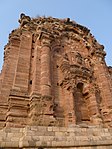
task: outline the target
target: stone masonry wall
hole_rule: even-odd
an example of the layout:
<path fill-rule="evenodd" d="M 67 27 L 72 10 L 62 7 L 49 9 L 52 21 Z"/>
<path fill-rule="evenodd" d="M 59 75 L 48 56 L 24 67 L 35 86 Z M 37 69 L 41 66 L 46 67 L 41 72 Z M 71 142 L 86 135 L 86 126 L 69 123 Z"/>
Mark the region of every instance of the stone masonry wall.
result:
<path fill-rule="evenodd" d="M 111 149 L 112 147 L 112 129 L 96 127 L 90 127 L 86 128 L 76 127 L 54 127 L 36 126 L 28 126 L 24 128 L 5 128 L 1 130 L 0 131 L 0 147 L 3 148 L 11 148 L 9 149 L 15 148 L 20 149 L 18 148 L 24 149 L 28 148 L 30 149 L 42 147 L 43 148 L 54 148 L 58 149 L 62 148 L 67 149 L 69 148 L 74 149 Z"/>

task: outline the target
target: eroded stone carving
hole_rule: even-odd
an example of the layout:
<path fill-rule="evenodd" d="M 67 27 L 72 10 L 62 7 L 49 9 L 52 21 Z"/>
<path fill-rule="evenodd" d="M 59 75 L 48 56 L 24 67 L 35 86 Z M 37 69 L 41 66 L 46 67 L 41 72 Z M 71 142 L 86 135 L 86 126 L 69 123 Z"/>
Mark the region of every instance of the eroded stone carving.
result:
<path fill-rule="evenodd" d="M 20 14 L 20 19 L 17 21 L 21 24 L 21 28 L 23 26 L 29 22 L 30 22 L 31 18 L 28 16 L 27 16 L 23 13 Z"/>

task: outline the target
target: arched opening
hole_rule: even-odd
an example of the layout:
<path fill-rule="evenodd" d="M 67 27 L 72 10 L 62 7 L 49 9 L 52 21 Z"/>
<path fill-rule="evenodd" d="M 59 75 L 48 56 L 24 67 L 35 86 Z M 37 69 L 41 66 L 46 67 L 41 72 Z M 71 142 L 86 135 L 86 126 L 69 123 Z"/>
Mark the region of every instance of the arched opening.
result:
<path fill-rule="evenodd" d="M 76 124 L 79 124 L 83 122 L 88 122 L 89 121 L 88 110 L 87 104 L 84 96 L 83 93 L 84 84 L 81 82 L 79 82 L 74 90 L 73 97 L 74 95 L 74 106 L 76 117 Z"/>

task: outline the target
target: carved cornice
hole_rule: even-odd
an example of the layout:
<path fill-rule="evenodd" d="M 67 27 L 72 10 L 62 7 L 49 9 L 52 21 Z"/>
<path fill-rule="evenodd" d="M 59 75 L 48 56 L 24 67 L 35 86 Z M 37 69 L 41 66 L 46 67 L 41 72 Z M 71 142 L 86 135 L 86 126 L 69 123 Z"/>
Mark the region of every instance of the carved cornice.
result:
<path fill-rule="evenodd" d="M 89 49 L 92 47 L 98 48 L 100 45 L 92 35 L 89 29 L 83 26 L 78 24 L 75 22 L 70 20 L 69 18 L 65 19 L 59 19 L 50 17 L 46 18 L 47 17 L 29 18 L 31 17 L 24 15 L 26 14 L 21 14 L 20 17 L 19 21 L 21 29 L 23 30 L 23 29 L 31 31 L 33 33 L 37 34 L 37 35 L 40 40 L 42 35 L 43 37 L 41 38 L 49 38 L 53 40 L 54 39 L 62 39 L 66 37 L 70 39 L 71 38 L 72 40 L 79 41 L 81 40 L 84 41 L 85 46 L 88 50 Z"/>

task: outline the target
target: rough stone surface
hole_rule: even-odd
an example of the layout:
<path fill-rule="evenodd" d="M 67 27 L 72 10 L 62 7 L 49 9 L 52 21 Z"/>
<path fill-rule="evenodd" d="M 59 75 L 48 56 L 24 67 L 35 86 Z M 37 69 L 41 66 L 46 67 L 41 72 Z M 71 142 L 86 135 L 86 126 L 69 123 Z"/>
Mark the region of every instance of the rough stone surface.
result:
<path fill-rule="evenodd" d="M 1 141 L 6 134 L 8 140 L 12 135 L 12 140 L 5 141 L 0 142 L 3 146 L 10 147 L 15 143 L 15 147 L 21 146 L 23 147 L 28 146 L 32 147 L 41 145 L 43 146 L 56 147 L 71 147 L 80 146 L 80 139 L 82 146 L 95 145 L 94 148 L 101 148 L 96 146 L 105 145 L 105 136 L 103 139 L 97 136 L 92 135 L 92 142 L 88 143 L 87 139 L 90 131 L 94 129 L 97 129 L 99 133 L 104 130 L 110 131 L 112 128 L 112 67 L 107 67 L 105 60 L 105 55 L 104 46 L 99 44 L 97 41 L 87 28 L 72 21 L 68 18 L 63 20 L 51 17 L 45 18 L 46 17 L 31 18 L 23 14 L 22 13 L 19 20 L 20 26 L 18 29 L 13 30 L 9 36 L 9 41 L 4 50 L 4 62 L 2 70 L 0 74 L 0 123 L 1 133 L 0 137 Z M 35 136 L 33 131 L 26 131 L 27 126 L 43 126 L 44 132 L 39 133 L 39 137 Z M 74 137 L 74 132 L 70 132 L 70 136 L 64 137 L 67 133 L 66 129 L 70 127 L 74 127 L 70 129 L 81 131 L 81 135 L 78 141 L 78 132 Z M 20 133 L 17 133 L 18 137 L 14 137 L 13 129 L 21 131 Z M 106 139 L 107 144 L 112 145 L 109 135 Z M 49 129 L 49 139 L 45 136 L 46 129 Z M 23 134 L 22 129 L 26 133 L 31 133 L 32 136 Z M 60 136 L 60 138 L 52 140 L 54 135 L 56 136 Z M 65 133 L 64 135 L 60 130 L 61 126 Z M 4 131 L 12 130 L 9 134 Z M 86 129 L 86 136 L 82 135 Z M 47 139 L 47 143 L 41 136 Z M 66 142 L 67 137 L 70 141 Z M 91 129 L 88 127 L 92 127 L 96 127 Z M 85 138 L 84 145 L 83 144 L 84 137 Z M 43 139 L 43 143 L 39 141 Z M 80 128 L 78 127 L 84 127 L 84 129 Z M 74 139 L 72 141 L 72 134 Z M 46 127 L 48 126 L 54 126 L 52 127 Z M 48 140 L 51 138 L 52 141 Z M 34 138 L 38 141 L 36 142 Z M 92 147 L 87 147 L 88 149 Z M 39 127 L 34 128 L 38 129 Z"/>

